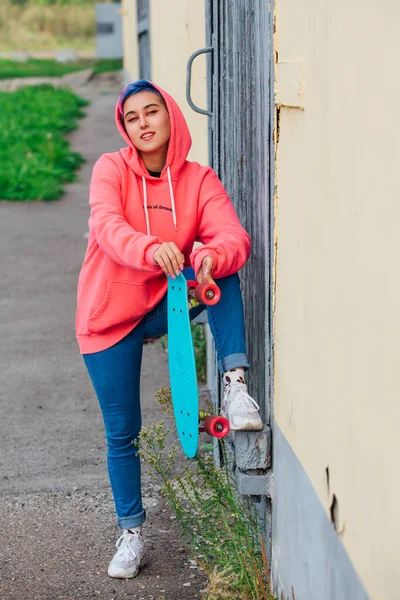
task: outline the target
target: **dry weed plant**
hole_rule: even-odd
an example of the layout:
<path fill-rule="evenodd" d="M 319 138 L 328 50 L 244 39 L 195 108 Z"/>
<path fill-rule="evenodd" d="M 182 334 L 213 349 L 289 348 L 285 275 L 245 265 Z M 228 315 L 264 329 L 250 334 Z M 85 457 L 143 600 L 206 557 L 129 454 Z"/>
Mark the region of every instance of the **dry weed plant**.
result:
<path fill-rule="evenodd" d="M 57 2 L 49 6 L 38 5 L 32 2 L 20 5 L 3 0 L 0 4 L 0 50 L 10 51 L 15 50 L 43 50 L 64 47 L 79 49 L 90 49 L 94 47 L 95 25 L 95 4 L 64 4 Z"/>
<path fill-rule="evenodd" d="M 209 578 L 209 582 L 202 594 L 203 600 L 273 600 L 269 592 L 270 586 L 269 572 L 263 540 L 259 532 L 258 516 L 254 504 L 239 496 L 234 478 L 229 468 L 224 445 L 222 445 L 225 466 L 221 470 L 215 466 L 212 456 L 199 453 L 194 460 L 188 461 L 183 472 L 178 474 L 175 464 L 177 445 L 168 450 L 166 441 L 170 431 L 162 420 L 148 428 L 142 428 L 139 443 L 139 451 L 142 458 L 151 468 L 151 475 L 161 483 L 162 494 L 166 498 L 184 537 L 190 541 L 193 556 Z M 166 412 L 170 414 L 172 409 L 170 388 L 162 388 L 156 395 L 157 400 Z"/>
<path fill-rule="evenodd" d="M 229 568 L 222 571 L 215 569 L 211 571 L 207 570 L 207 567 L 203 566 L 203 569 L 206 573 L 209 579 L 209 583 L 206 589 L 202 591 L 203 597 L 207 598 L 207 600 L 232 600 L 232 587 L 234 584 L 235 577 Z"/>

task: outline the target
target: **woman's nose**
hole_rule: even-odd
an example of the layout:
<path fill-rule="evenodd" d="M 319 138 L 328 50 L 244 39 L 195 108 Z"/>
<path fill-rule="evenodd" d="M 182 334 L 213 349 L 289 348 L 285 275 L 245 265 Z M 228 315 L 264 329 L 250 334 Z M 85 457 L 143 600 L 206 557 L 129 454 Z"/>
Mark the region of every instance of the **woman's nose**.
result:
<path fill-rule="evenodd" d="M 147 122 L 144 115 L 143 115 L 139 117 L 139 123 L 141 128 L 146 128 L 147 126 Z"/>

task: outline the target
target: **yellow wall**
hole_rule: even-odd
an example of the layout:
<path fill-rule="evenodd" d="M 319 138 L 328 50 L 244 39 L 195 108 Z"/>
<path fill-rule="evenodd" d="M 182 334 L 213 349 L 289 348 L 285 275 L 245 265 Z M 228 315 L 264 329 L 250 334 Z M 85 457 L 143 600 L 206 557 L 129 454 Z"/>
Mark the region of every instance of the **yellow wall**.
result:
<path fill-rule="evenodd" d="M 339 511 L 339 535 L 371 598 L 398 599 L 397 563 L 400 555 L 399 466 L 400 376 L 400 329 L 399 230 L 400 214 L 398 165 L 400 157 L 398 108 L 400 47 L 399 41 L 400 3 L 384 0 L 378 6 L 371 1 L 277 0 L 277 101 L 280 105 L 279 140 L 277 148 L 275 366 L 275 419 L 305 468 L 328 515 L 333 493 L 337 496 Z M 330 473 L 330 493 L 326 483 L 326 467 Z"/>
<path fill-rule="evenodd" d="M 198 161 L 203 164 L 208 164 L 207 127 L 207 117 L 194 112 L 186 102 L 186 67 L 189 56 L 195 51 L 205 46 L 205 7 L 203 1 L 183 0 L 176 0 L 169 2 L 162 0 L 150 0 L 150 15 L 152 70 L 152 79 L 172 95 L 180 106 L 187 120 L 193 141 L 192 148 L 189 159 Z M 195 59 L 192 76 L 192 98 L 196 105 L 202 108 L 207 108 L 206 97 L 206 63 L 204 55 Z"/>
<path fill-rule="evenodd" d="M 122 0 L 122 8 L 121 12 L 122 16 L 123 46 L 123 62 L 125 73 L 126 84 L 130 82 L 138 79 L 139 75 L 138 53 L 137 32 L 137 4 L 136 0 Z"/>
<path fill-rule="evenodd" d="M 181 107 L 189 126 L 193 142 L 189 159 L 198 161 L 203 164 L 208 164 L 208 146 L 207 137 L 208 117 L 194 112 L 189 106 L 186 100 L 186 67 L 189 56 L 195 51 L 205 46 L 205 7 L 203 1 L 185 0 L 176 0 L 169 2 L 162 0 L 150 0 L 150 34 L 151 56 L 151 79 L 171 94 Z M 123 0 L 124 28 L 124 68 L 132 81 L 138 78 L 138 58 L 136 16 L 136 0 Z M 201 108 L 207 108 L 206 67 L 206 58 L 200 55 L 193 63 L 192 80 L 192 98 L 195 104 Z"/>

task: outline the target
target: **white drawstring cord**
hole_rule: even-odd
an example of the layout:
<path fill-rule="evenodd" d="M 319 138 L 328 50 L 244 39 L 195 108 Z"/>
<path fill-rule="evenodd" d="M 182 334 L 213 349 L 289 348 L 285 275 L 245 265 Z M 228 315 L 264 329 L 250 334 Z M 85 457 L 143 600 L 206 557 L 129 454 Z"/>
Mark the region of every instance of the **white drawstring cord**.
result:
<path fill-rule="evenodd" d="M 146 222 L 147 234 L 150 235 L 150 227 L 148 211 L 147 202 L 147 191 L 146 180 L 144 176 L 142 176 L 142 181 L 144 200 L 144 207 Z"/>
<path fill-rule="evenodd" d="M 173 190 L 172 181 L 170 171 L 170 167 L 168 167 L 167 170 L 168 179 L 170 196 L 171 201 L 174 229 L 177 230 L 177 222 L 175 206 L 175 202 Z M 145 213 L 147 234 L 150 235 L 150 226 L 148 210 L 147 199 L 147 189 L 146 180 L 144 176 L 142 176 L 142 180 L 144 203 L 144 209 Z"/>
<path fill-rule="evenodd" d="M 170 195 L 172 208 L 173 220 L 175 230 L 177 230 L 177 223 L 175 207 L 175 202 L 172 184 L 171 176 L 170 171 L 170 166 L 169 168 L 168 166 L 167 171 L 169 186 Z"/>

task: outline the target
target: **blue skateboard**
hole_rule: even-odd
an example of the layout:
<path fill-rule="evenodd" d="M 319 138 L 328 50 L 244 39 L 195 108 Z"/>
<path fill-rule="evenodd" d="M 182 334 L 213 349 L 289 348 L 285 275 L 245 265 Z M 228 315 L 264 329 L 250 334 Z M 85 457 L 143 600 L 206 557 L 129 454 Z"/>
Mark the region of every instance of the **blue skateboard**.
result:
<path fill-rule="evenodd" d="M 184 452 L 189 459 L 196 456 L 198 446 L 199 430 L 204 430 L 216 437 L 223 437 L 229 432 L 229 424 L 225 418 L 198 411 L 198 390 L 195 358 L 191 333 L 189 314 L 189 303 L 191 308 L 202 302 L 208 304 L 215 304 L 220 298 L 219 288 L 215 285 L 198 284 L 194 281 L 187 281 L 182 273 L 176 279 L 168 278 L 168 346 L 170 381 L 173 407 L 175 420 L 179 438 Z"/>

